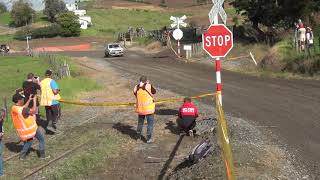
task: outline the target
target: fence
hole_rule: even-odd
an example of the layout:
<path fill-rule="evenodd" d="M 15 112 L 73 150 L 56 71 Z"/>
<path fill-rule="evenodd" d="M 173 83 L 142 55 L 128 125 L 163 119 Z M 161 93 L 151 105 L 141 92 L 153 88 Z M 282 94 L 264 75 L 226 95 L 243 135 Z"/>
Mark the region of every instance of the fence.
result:
<path fill-rule="evenodd" d="M 219 98 L 216 97 L 216 106 L 218 125 L 218 131 L 219 143 L 222 150 L 223 151 L 222 156 L 224 162 L 226 173 L 227 179 L 230 180 L 235 180 L 234 164 L 233 159 L 232 150 L 228 134 L 228 130 L 224 112 L 221 104 Z"/>
<path fill-rule="evenodd" d="M 32 52 L 32 56 L 35 57 L 39 57 L 47 61 L 50 66 L 51 70 L 53 70 L 54 74 L 55 77 L 59 79 L 60 79 L 71 76 L 70 67 L 65 57 L 56 55 L 49 54 L 45 52 Z"/>

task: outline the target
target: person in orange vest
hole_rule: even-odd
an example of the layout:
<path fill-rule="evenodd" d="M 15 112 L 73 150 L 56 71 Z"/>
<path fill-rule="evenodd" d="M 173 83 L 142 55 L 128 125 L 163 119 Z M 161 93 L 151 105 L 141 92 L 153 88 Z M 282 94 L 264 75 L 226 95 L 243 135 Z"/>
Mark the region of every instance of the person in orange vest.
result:
<path fill-rule="evenodd" d="M 12 100 L 14 104 L 11 109 L 11 114 L 14 126 L 20 139 L 24 144 L 21 152 L 20 153 L 20 160 L 22 160 L 26 159 L 26 156 L 32 145 L 33 139 L 36 138 L 39 142 L 39 150 L 40 158 L 43 159 L 49 158 L 45 156 L 45 140 L 44 135 L 40 129 L 38 127 L 36 121 L 36 117 L 35 115 L 37 110 L 36 101 L 37 103 L 37 98 L 35 95 L 31 95 L 28 101 L 24 104 L 24 95 L 20 94 L 21 93 L 17 93 L 13 95 Z M 31 109 L 28 107 L 31 101 L 33 101 L 33 106 Z"/>
<path fill-rule="evenodd" d="M 155 105 L 153 98 L 154 94 L 156 94 L 156 90 L 155 89 L 148 80 L 146 76 L 142 76 L 141 78 L 140 76 L 140 83 L 134 87 L 134 94 L 136 97 L 136 111 L 138 114 L 137 138 L 137 139 L 141 139 L 141 135 L 144 123 L 144 120 L 147 119 L 147 143 L 149 144 L 153 142 L 152 136 L 153 134 L 154 119 Z"/>
<path fill-rule="evenodd" d="M 61 115 L 61 110 L 59 101 L 61 98 L 59 94 L 60 90 L 55 80 L 52 79 L 53 73 L 51 70 L 48 70 L 45 72 L 46 78 L 42 80 L 40 84 L 41 88 L 41 98 L 40 105 L 45 107 L 47 123 L 48 123 L 47 129 L 48 129 L 53 132 L 57 132 L 57 122 Z"/>

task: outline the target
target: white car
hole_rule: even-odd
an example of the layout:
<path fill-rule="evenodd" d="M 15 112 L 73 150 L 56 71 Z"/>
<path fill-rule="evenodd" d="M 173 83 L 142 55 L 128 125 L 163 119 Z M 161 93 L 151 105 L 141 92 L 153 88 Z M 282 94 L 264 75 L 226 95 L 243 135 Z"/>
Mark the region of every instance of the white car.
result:
<path fill-rule="evenodd" d="M 119 45 L 121 44 L 115 43 L 109 43 L 111 44 L 107 44 L 107 46 L 105 48 L 105 57 L 116 56 L 123 56 L 124 54 L 124 49 Z"/>

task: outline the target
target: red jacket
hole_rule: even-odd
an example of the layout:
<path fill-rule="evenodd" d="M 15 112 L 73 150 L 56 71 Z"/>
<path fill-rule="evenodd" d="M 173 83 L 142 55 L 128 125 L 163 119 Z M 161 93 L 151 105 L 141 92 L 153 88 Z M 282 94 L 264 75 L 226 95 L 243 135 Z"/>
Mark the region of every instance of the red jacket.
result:
<path fill-rule="evenodd" d="M 198 116 L 198 111 L 196 106 L 191 102 L 187 102 L 185 103 L 180 107 L 179 112 L 179 116 L 180 118 L 187 117 L 193 117 L 197 118 Z"/>

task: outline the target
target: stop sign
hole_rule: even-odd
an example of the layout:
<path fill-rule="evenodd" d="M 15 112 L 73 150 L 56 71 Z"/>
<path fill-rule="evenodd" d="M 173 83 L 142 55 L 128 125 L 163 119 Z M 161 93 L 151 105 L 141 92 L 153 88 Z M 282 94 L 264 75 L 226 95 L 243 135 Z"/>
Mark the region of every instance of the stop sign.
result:
<path fill-rule="evenodd" d="M 203 48 L 212 58 L 225 57 L 230 51 L 233 47 L 233 35 L 231 31 L 223 24 L 215 24 L 217 25 L 212 25 L 208 28 L 207 32 L 204 33 L 202 37 Z"/>

